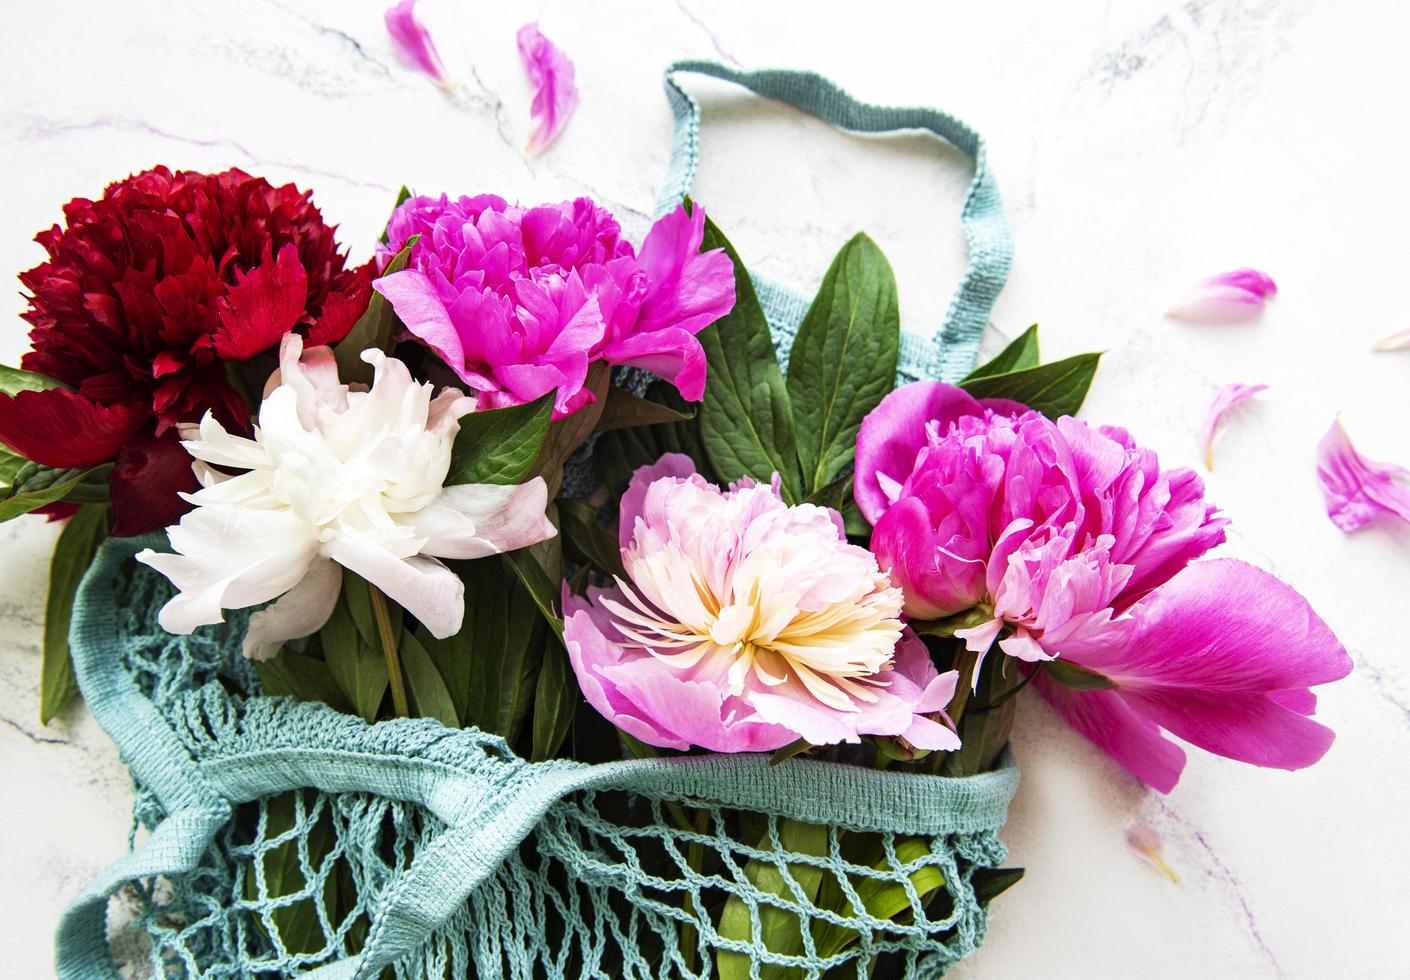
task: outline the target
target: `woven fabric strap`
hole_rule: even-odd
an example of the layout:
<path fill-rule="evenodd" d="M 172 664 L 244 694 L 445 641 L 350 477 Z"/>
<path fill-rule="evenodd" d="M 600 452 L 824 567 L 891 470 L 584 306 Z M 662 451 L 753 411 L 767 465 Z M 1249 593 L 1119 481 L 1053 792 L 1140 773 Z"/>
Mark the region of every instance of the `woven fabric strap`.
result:
<path fill-rule="evenodd" d="M 901 382 L 930 378 L 956 383 L 974 367 L 982 334 L 992 308 L 1007 279 L 1012 259 L 1012 242 L 996 182 L 987 167 L 985 142 L 973 129 L 951 115 L 932 108 L 876 106 L 856 100 L 827 79 L 811 72 L 773 69 L 748 72 L 707 61 L 679 61 L 665 72 L 665 90 L 674 115 L 674 132 L 669 174 L 658 202 L 658 214 L 675 206 L 690 190 L 698 165 L 700 105 L 679 83 L 678 74 L 694 73 L 736 83 L 762 96 L 782 101 L 846 130 L 869 133 L 921 130 L 932 133 L 972 158 L 975 169 L 960 218 L 969 251 L 969 262 L 950 304 L 940 331 L 935 336 L 903 333 L 899 372 Z M 754 275 L 758 295 L 784 358 L 808 305 L 808 300 L 789 289 Z"/>

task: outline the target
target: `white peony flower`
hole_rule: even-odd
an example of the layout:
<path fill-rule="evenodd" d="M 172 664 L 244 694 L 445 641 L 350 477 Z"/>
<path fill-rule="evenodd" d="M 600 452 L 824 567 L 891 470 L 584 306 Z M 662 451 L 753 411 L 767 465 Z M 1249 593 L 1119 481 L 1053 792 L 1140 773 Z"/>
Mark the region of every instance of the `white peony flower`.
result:
<path fill-rule="evenodd" d="M 136 558 L 167 576 L 181 591 L 161 609 L 159 621 L 166 630 L 183 634 L 223 620 L 222 611 L 279 600 L 252 616 L 243 652 L 256 660 L 272 656 L 285 640 L 314 634 L 328 620 L 339 596 L 343 567 L 361 576 L 414 615 L 439 639 L 458 633 L 464 616 L 464 583 L 436 558 L 469 559 L 529 546 L 557 533 L 545 514 L 547 488 L 541 477 L 517 486 L 467 484 L 444 487 L 460 417 L 474 410 L 474 400 L 450 388 L 432 398 L 432 385 L 415 382 L 402 362 L 371 349 L 361 356 L 376 369 L 372 389 L 361 392 L 339 382 L 333 352 L 325 346 L 304 351 L 301 338 L 291 332 L 282 342 L 279 367 L 268 384 L 253 439 L 230 434 L 210 415 L 182 432 L 203 489 L 186 497 L 196 508 L 167 530 L 175 555 L 145 550 Z"/>

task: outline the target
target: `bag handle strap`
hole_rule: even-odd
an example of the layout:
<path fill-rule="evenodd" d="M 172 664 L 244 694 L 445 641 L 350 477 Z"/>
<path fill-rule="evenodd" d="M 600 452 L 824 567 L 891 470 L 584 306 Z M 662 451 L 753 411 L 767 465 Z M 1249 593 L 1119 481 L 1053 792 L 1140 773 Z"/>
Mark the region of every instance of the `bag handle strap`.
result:
<path fill-rule="evenodd" d="M 658 204 L 658 214 L 674 207 L 688 193 L 698 165 L 700 106 L 676 79 L 680 73 L 696 73 L 735 83 L 765 97 L 779 100 L 846 130 L 867 133 L 926 130 L 973 158 L 975 169 L 960 218 L 969 253 L 969 262 L 952 299 L 936 341 L 933 376 L 956 381 L 972 368 L 990 311 L 1006 281 L 1012 260 L 1012 242 L 997 185 L 987 166 L 985 141 L 973 129 L 949 114 L 931 108 L 878 106 L 858 101 L 824 77 L 811 72 L 773 69 L 745 71 L 710 61 L 686 60 L 673 63 L 665 72 L 665 89 L 675 120 L 669 173 Z"/>

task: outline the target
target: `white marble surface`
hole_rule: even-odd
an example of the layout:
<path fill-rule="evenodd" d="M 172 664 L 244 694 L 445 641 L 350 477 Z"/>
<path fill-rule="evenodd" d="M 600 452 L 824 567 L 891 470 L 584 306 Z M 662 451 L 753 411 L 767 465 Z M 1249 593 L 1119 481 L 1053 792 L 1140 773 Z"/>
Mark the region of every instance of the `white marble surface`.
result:
<path fill-rule="evenodd" d="M 1025 777 L 1005 838 L 1029 877 L 997 905 L 988 944 L 956 974 L 968 977 L 1407 977 L 1410 846 L 1402 831 L 1410 800 L 1410 652 L 1402 622 L 1410 569 L 1410 527 L 1343 536 L 1325 519 L 1313 475 L 1313 446 L 1338 411 L 1368 454 L 1410 464 L 1410 354 L 1371 354 L 1372 339 L 1405 326 L 1410 139 L 1394 94 L 1406 92 L 1407 7 L 1389 0 L 975 4 L 659 3 L 495 5 L 426 0 L 422 6 L 462 91 L 452 100 L 395 61 L 381 26 L 381 0 L 252 0 L 244 3 L 75 1 L 7 6 L 0 41 L 0 269 L 20 271 L 41 257 L 29 236 L 58 218 L 62 201 L 153 163 L 215 170 L 230 165 L 309 187 L 358 257 L 366 255 L 398 185 L 539 199 L 593 193 L 639 234 L 666 164 L 669 117 L 658 79 L 663 64 L 682 55 L 818 69 L 873 101 L 933 103 L 961 115 L 986 134 L 1015 231 L 1017 262 L 993 320 L 1007 334 L 1039 320 L 1050 357 L 1098 347 L 1109 352 L 1084 414 L 1128 426 L 1170 464 L 1196 463 L 1192 431 L 1214 386 L 1235 379 L 1272 385 L 1222 439 L 1209 490 L 1236 523 L 1227 551 L 1272 569 L 1306 593 L 1354 654 L 1357 672 L 1323 694 L 1322 715 L 1340 737 L 1321 765 L 1300 775 L 1261 771 L 1197 754 L 1169 798 L 1142 789 L 1033 701 L 1024 702 L 1015 738 Z M 881 141 L 846 137 L 788 110 L 700 84 L 709 97 L 698 196 L 760 271 L 811 285 L 835 249 L 859 227 L 872 232 L 896 265 L 908 328 L 937 324 L 963 259 L 957 216 L 967 174 L 956 156 L 919 137 Z M 49 976 L 52 930 L 61 907 L 126 843 L 130 791 L 114 749 L 81 707 L 41 729 L 35 701 L 44 581 L 54 528 L 30 518 L 0 527 L 0 940 L 6 977 Z M 523 157 L 529 93 L 514 48 L 513 30 L 532 17 L 577 60 L 583 103 L 559 145 L 541 158 Z M 1229 327 L 1181 327 L 1160 317 L 1167 301 L 1193 278 L 1242 263 L 1272 271 L 1283 292 L 1260 324 Z M 1172 885 L 1131 853 L 1122 834 L 1138 818 L 1160 829 L 1181 883 Z M 0 330 L 0 361 L 13 363 L 25 345 L 21 322 Z M 6 317 L 23 309 L 13 281 L 0 303 Z"/>

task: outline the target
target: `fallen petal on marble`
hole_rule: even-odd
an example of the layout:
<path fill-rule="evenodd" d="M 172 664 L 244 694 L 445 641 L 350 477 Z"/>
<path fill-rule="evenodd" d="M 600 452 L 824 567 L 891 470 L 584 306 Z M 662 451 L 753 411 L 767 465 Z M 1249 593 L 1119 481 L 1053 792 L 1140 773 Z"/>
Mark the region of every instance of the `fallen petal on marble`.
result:
<path fill-rule="evenodd" d="M 1147 824 L 1138 822 L 1129 826 L 1126 831 L 1127 842 L 1139 855 L 1173 882 L 1179 884 L 1178 875 L 1164 859 L 1162 842 L 1157 832 Z"/>
<path fill-rule="evenodd" d="M 1215 393 L 1199 431 L 1199 442 L 1208 470 L 1213 468 L 1212 446 L 1224 415 L 1237 404 L 1268 388 L 1266 384 L 1254 384 L 1232 383 L 1223 386 Z"/>
<path fill-rule="evenodd" d="M 579 95 L 575 82 L 574 63 L 540 31 L 535 21 L 521 27 L 517 35 L 519 52 L 535 92 L 531 107 L 531 116 L 535 124 L 527 149 L 531 153 L 540 152 L 553 143 L 558 137 L 578 103 Z"/>
<path fill-rule="evenodd" d="M 1167 316 L 1181 320 L 1214 323 L 1232 323 L 1253 319 L 1261 312 L 1267 301 L 1277 294 L 1277 286 L 1273 279 L 1263 272 L 1249 268 L 1241 268 L 1217 275 L 1204 280 L 1167 312 Z"/>
<path fill-rule="evenodd" d="M 416 0 L 402 0 L 385 12 L 384 19 L 394 48 L 398 54 L 413 67 L 423 72 L 447 89 L 454 88 L 455 83 L 448 73 L 429 33 L 415 15 Z"/>
<path fill-rule="evenodd" d="M 1373 344 L 1373 349 L 1380 352 L 1405 350 L 1410 349 L 1410 328 L 1403 330 L 1380 339 Z"/>
<path fill-rule="evenodd" d="M 1351 532 L 1378 518 L 1390 515 L 1410 522 L 1410 471 L 1396 465 L 1367 459 L 1357 452 L 1338 417 L 1319 444 L 1317 471 L 1330 519 L 1343 531 Z"/>

